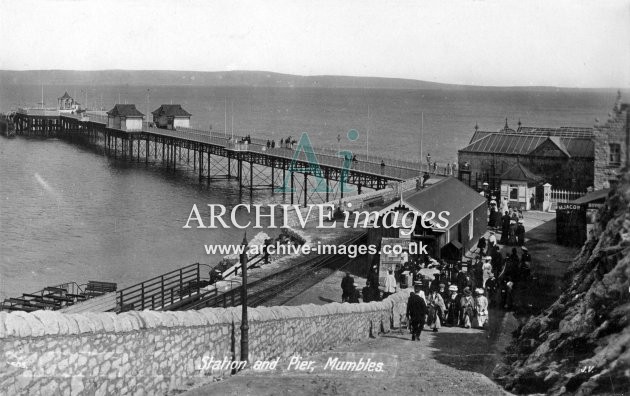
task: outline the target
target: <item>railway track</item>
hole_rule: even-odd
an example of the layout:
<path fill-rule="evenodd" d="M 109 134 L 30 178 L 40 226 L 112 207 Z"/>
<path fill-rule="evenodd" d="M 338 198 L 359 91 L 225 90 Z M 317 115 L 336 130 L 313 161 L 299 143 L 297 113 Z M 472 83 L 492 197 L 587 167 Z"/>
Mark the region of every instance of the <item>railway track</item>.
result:
<path fill-rule="evenodd" d="M 350 259 L 344 255 L 315 255 L 309 256 L 302 262 L 283 270 L 256 280 L 248 284 L 248 306 L 253 307 L 263 306 L 282 305 L 312 286 L 324 279 L 335 271 L 339 270 L 351 263 L 354 259 Z M 207 307 L 222 307 L 237 306 L 241 304 L 241 286 L 219 295 L 214 295 L 207 298 L 203 298 L 190 304 L 181 307 L 177 310 L 201 309 Z M 364 233 L 343 243 L 345 245 L 358 245 L 365 242 L 368 235 Z"/>

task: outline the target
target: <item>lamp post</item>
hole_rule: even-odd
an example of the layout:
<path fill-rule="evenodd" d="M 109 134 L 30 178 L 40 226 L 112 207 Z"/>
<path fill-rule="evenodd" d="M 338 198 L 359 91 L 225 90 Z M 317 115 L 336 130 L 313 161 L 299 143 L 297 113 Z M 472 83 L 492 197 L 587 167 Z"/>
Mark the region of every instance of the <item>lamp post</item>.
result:
<path fill-rule="evenodd" d="M 241 300 L 242 306 L 241 335 L 241 354 L 240 361 L 248 361 L 248 331 L 247 300 L 247 246 L 248 244 L 245 233 L 242 243 L 243 249 L 240 259 L 242 274 Z"/>

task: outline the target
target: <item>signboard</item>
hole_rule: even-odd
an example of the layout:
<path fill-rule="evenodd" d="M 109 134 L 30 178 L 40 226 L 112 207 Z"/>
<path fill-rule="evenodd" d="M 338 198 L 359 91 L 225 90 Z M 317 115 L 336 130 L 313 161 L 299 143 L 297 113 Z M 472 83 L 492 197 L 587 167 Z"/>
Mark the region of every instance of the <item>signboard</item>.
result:
<path fill-rule="evenodd" d="M 570 203 L 558 203 L 556 211 L 556 226 L 557 242 L 562 245 L 567 246 L 580 246 L 586 241 L 587 231 L 587 226 L 586 205 Z"/>

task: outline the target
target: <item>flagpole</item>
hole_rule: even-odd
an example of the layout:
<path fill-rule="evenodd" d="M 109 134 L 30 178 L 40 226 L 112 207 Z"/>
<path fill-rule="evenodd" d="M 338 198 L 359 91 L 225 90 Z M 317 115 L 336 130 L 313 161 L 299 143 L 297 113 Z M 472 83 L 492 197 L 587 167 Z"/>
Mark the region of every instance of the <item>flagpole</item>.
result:
<path fill-rule="evenodd" d="M 367 128 L 366 147 L 366 161 L 369 162 L 369 140 L 370 122 L 370 108 L 368 103 L 368 123 Z"/>
<path fill-rule="evenodd" d="M 423 157 L 423 112 L 421 112 L 421 126 L 420 145 L 420 173 L 422 173 Z"/>

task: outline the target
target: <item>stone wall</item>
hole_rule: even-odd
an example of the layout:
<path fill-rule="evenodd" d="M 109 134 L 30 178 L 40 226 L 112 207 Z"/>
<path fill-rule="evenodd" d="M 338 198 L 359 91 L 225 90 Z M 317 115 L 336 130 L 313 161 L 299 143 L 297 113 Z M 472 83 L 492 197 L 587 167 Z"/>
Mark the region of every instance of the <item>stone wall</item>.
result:
<path fill-rule="evenodd" d="M 622 106 L 619 99 L 614 107 L 610 117 L 604 125 L 596 125 L 594 129 L 594 150 L 595 154 L 594 169 L 594 187 L 596 190 L 610 187 L 610 181 L 616 179 L 621 169 L 625 166 L 626 152 L 626 133 L 628 112 L 625 106 L 626 110 L 622 111 Z M 610 150 L 611 144 L 615 144 L 619 145 L 620 151 L 620 163 L 611 163 L 610 158 Z"/>
<path fill-rule="evenodd" d="M 7 394 L 75 395 L 88 394 L 163 394 L 180 386 L 193 377 L 206 375 L 219 376 L 230 374 L 228 369 L 205 373 L 201 370 L 205 358 L 221 359 L 240 356 L 240 339 L 241 307 L 224 309 L 210 308 L 197 311 L 169 312 L 143 311 L 139 312 L 66 314 L 53 311 L 0 313 L 0 389 Z M 296 353 L 303 354 L 323 350 L 341 343 L 360 340 L 390 330 L 392 324 L 397 327 L 406 307 L 407 293 L 398 293 L 381 302 L 350 304 L 307 305 L 294 307 L 249 308 L 249 361 L 286 358 Z"/>

